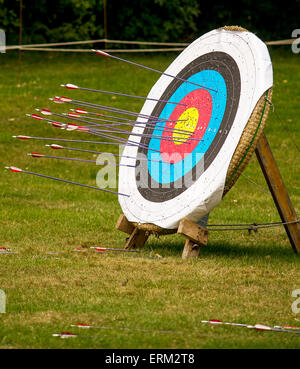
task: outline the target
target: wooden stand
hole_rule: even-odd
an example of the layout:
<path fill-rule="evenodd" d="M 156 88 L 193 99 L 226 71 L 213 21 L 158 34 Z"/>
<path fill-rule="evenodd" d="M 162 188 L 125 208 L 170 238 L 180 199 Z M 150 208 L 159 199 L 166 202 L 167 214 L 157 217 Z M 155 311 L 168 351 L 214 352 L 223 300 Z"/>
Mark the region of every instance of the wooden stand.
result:
<path fill-rule="evenodd" d="M 186 240 L 182 256 L 183 259 L 190 258 L 194 258 L 198 257 L 200 251 L 200 247 L 207 244 L 208 238 L 208 231 L 204 228 L 194 223 L 187 219 L 182 219 L 179 224 L 177 231 L 175 229 L 174 232 L 182 235 L 186 237 Z M 124 214 L 121 214 L 117 222 L 116 227 L 119 230 L 130 235 L 126 240 L 125 249 L 131 249 L 138 248 L 143 246 L 147 240 L 151 232 L 140 229 L 127 220 Z"/>
<path fill-rule="evenodd" d="M 278 168 L 265 134 L 263 132 L 257 144 L 256 155 L 264 175 L 275 204 L 281 218 L 282 222 L 297 222 L 297 216 Z M 300 224 L 299 223 L 287 224 L 284 226 L 292 247 L 296 253 L 300 253 Z"/>
<path fill-rule="evenodd" d="M 256 155 L 268 185 L 274 201 L 280 215 L 282 222 L 297 222 L 297 215 L 294 209 L 274 158 L 266 137 L 263 132 L 257 144 Z M 193 258 L 197 258 L 200 251 L 200 247 L 207 244 L 208 238 L 208 230 L 197 224 L 187 219 L 182 219 L 179 224 L 178 229 L 173 232 L 183 235 L 186 239 L 182 255 L 182 259 Z M 151 232 L 140 229 L 132 223 L 128 221 L 123 213 L 119 218 L 115 228 L 130 235 L 126 240 L 125 249 L 130 249 L 142 247 L 147 240 Z M 285 224 L 285 229 L 292 247 L 296 253 L 300 253 L 300 223 Z"/>

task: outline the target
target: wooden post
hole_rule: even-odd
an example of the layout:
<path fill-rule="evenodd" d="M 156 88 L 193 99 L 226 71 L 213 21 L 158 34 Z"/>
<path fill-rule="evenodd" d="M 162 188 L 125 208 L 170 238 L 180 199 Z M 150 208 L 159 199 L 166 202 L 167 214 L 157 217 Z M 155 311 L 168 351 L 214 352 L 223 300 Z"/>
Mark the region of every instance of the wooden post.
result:
<path fill-rule="evenodd" d="M 127 249 L 134 249 L 142 247 L 146 242 L 149 236 L 146 232 L 135 227 L 131 234 L 127 240 L 124 248 Z"/>
<path fill-rule="evenodd" d="M 134 227 L 127 219 L 124 214 L 121 214 L 116 224 L 115 228 L 125 233 L 130 234 L 131 234 L 134 229 Z"/>
<path fill-rule="evenodd" d="M 23 41 L 22 42 L 23 30 L 23 0 L 20 0 L 19 11 L 19 46 L 21 46 Z M 20 48 L 18 51 L 18 87 L 20 87 L 21 81 L 22 60 L 22 52 Z"/>
<path fill-rule="evenodd" d="M 295 211 L 282 178 L 273 155 L 265 134 L 263 132 L 257 144 L 256 155 L 266 180 L 278 211 L 281 218 L 282 222 L 290 222 L 297 221 L 297 215 Z M 299 223 L 288 224 L 284 226 L 292 247 L 296 253 L 300 253 L 300 224 Z"/>
<path fill-rule="evenodd" d="M 130 249 L 139 248 L 143 246 L 147 240 L 149 236 L 146 232 L 135 227 L 134 226 L 133 224 L 128 221 L 124 214 L 121 214 L 119 218 L 115 227 L 119 230 L 130 235 L 127 239 L 125 245 L 124 249 Z"/>
<path fill-rule="evenodd" d="M 208 237 L 208 231 L 204 228 L 197 224 L 185 218 L 180 221 L 177 232 L 179 234 L 181 234 L 187 238 L 182 255 L 182 259 L 193 258 L 197 258 L 199 254 L 201 245 L 207 245 Z"/>
<path fill-rule="evenodd" d="M 182 254 L 182 259 L 198 258 L 200 251 L 200 245 L 196 244 L 192 241 L 188 239 L 187 239 L 185 243 L 184 248 Z"/>
<path fill-rule="evenodd" d="M 104 31 L 104 38 L 105 40 L 104 45 L 104 49 L 107 49 L 107 40 L 108 36 L 107 31 L 107 7 L 106 0 L 104 0 L 103 3 L 103 15 Z"/>

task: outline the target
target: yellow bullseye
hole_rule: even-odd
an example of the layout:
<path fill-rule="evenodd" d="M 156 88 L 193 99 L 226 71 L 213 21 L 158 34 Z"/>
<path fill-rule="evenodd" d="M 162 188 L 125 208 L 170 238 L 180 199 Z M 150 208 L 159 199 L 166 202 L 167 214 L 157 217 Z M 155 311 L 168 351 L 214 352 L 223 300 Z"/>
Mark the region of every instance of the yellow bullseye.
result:
<path fill-rule="evenodd" d="M 186 142 L 187 140 L 195 130 L 197 126 L 199 115 L 199 114 L 198 110 L 194 107 L 190 108 L 189 108 L 182 113 L 178 119 L 178 121 L 174 127 L 173 136 L 174 144 L 179 145 L 180 145 Z M 175 130 L 184 130 L 189 132 L 191 133 L 186 133 L 178 131 Z M 175 140 L 180 138 L 180 142 Z"/>

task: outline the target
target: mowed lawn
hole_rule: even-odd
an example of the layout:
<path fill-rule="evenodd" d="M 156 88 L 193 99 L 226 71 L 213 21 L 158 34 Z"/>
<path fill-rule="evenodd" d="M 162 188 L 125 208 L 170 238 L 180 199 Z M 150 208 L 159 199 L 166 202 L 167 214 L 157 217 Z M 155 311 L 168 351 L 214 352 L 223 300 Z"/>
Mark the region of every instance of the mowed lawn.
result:
<path fill-rule="evenodd" d="M 136 111 L 142 107 L 142 101 L 115 96 L 64 90 L 60 83 L 72 83 L 82 86 L 145 96 L 160 75 L 91 54 L 82 54 L 23 52 L 21 78 L 18 82 L 18 56 L 16 51 L 0 55 L 0 162 L 1 182 L 0 225 L 1 247 L 10 247 L 16 254 L 0 254 L 0 287 L 6 294 L 6 314 L 0 314 L 0 348 L 275 348 L 300 348 L 300 336 L 295 334 L 256 331 L 244 328 L 200 324 L 203 318 L 253 324 L 259 323 L 271 325 L 300 325 L 300 314 L 293 313 L 291 306 L 293 302 L 292 291 L 300 288 L 300 257 L 294 254 L 283 227 L 261 230 L 257 233 L 239 232 L 210 232 L 208 245 L 202 248 L 200 258 L 192 260 L 181 260 L 184 239 L 176 235 L 149 239 L 140 256 L 162 256 L 161 260 L 145 258 L 122 253 L 97 253 L 91 246 L 123 248 L 126 235 L 114 229 L 121 210 L 115 195 L 5 170 L 5 166 L 12 165 L 28 170 L 95 186 L 99 165 L 49 159 L 33 159 L 26 153 L 37 152 L 53 155 L 58 153 L 46 147 L 44 141 L 18 141 L 11 136 L 21 134 L 33 136 L 90 139 L 89 135 L 61 131 L 46 123 L 26 117 L 25 113 L 34 113 L 36 108 L 47 108 L 59 112 L 66 112 L 72 106 L 52 104 L 47 98 L 62 95 Z M 271 110 L 265 131 L 296 210 L 300 212 L 299 162 L 300 126 L 300 71 L 299 54 L 295 55 L 287 48 L 271 51 L 274 69 L 274 101 L 275 113 Z M 254 156 L 244 174 L 216 209 L 210 215 L 209 224 L 224 224 L 280 221 L 279 217 L 256 159 Z M 129 59 L 162 70 L 176 57 L 175 53 L 147 55 L 125 55 Z M 73 143 L 73 147 L 106 151 L 106 146 Z M 82 329 L 69 326 L 78 322 L 91 324 L 109 329 Z M 62 339 L 51 334 L 66 331 L 81 334 L 76 338 Z M 93 154 L 66 152 L 62 155 L 95 160 Z M 86 252 L 73 252 L 77 247 L 85 248 Z M 172 332 L 162 334 L 159 330 L 167 330 Z M 143 332 L 133 329 L 146 329 L 151 331 Z M 259 186 L 249 182 L 248 178 L 256 182 Z M 109 148 L 117 153 L 117 147 Z"/>

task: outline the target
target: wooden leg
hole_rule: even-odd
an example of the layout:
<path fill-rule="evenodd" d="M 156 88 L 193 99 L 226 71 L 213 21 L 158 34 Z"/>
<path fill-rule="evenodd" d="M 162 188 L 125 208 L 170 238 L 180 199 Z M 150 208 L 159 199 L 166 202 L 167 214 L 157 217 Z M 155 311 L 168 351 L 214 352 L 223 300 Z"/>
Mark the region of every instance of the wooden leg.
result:
<path fill-rule="evenodd" d="M 295 211 L 282 178 L 273 155 L 265 134 L 263 133 L 260 138 L 256 149 L 256 155 L 266 180 L 278 211 L 281 218 L 282 222 L 290 222 L 297 221 L 297 215 Z M 286 224 L 285 229 L 291 244 L 291 245 L 296 253 L 300 253 L 300 223 Z"/>
<path fill-rule="evenodd" d="M 197 224 L 187 219 L 182 219 L 179 224 L 178 228 L 177 233 L 181 234 L 187 238 L 182 255 L 182 259 L 193 258 L 198 257 L 200 250 L 200 246 L 207 244 L 208 238 L 208 231 L 204 228 Z"/>
<path fill-rule="evenodd" d="M 126 240 L 125 249 L 130 249 L 139 248 L 143 246 L 147 240 L 149 236 L 146 232 L 138 229 L 139 228 L 134 227 L 134 225 L 128 221 L 124 214 L 121 214 L 117 222 L 115 227 L 119 230 L 130 235 Z"/>
<path fill-rule="evenodd" d="M 121 214 L 116 224 L 115 228 L 125 233 L 130 234 L 131 234 L 134 229 L 134 228 L 133 224 L 128 221 L 124 214 Z"/>
<path fill-rule="evenodd" d="M 196 244 L 192 241 L 188 239 L 187 239 L 185 243 L 182 255 L 182 259 L 195 258 L 197 258 L 199 255 L 200 249 L 200 245 Z"/>
<path fill-rule="evenodd" d="M 147 240 L 149 236 L 147 235 L 145 231 L 139 230 L 138 228 L 134 228 L 130 236 L 127 240 L 125 245 L 125 249 L 132 249 L 139 248 L 143 246 Z"/>

